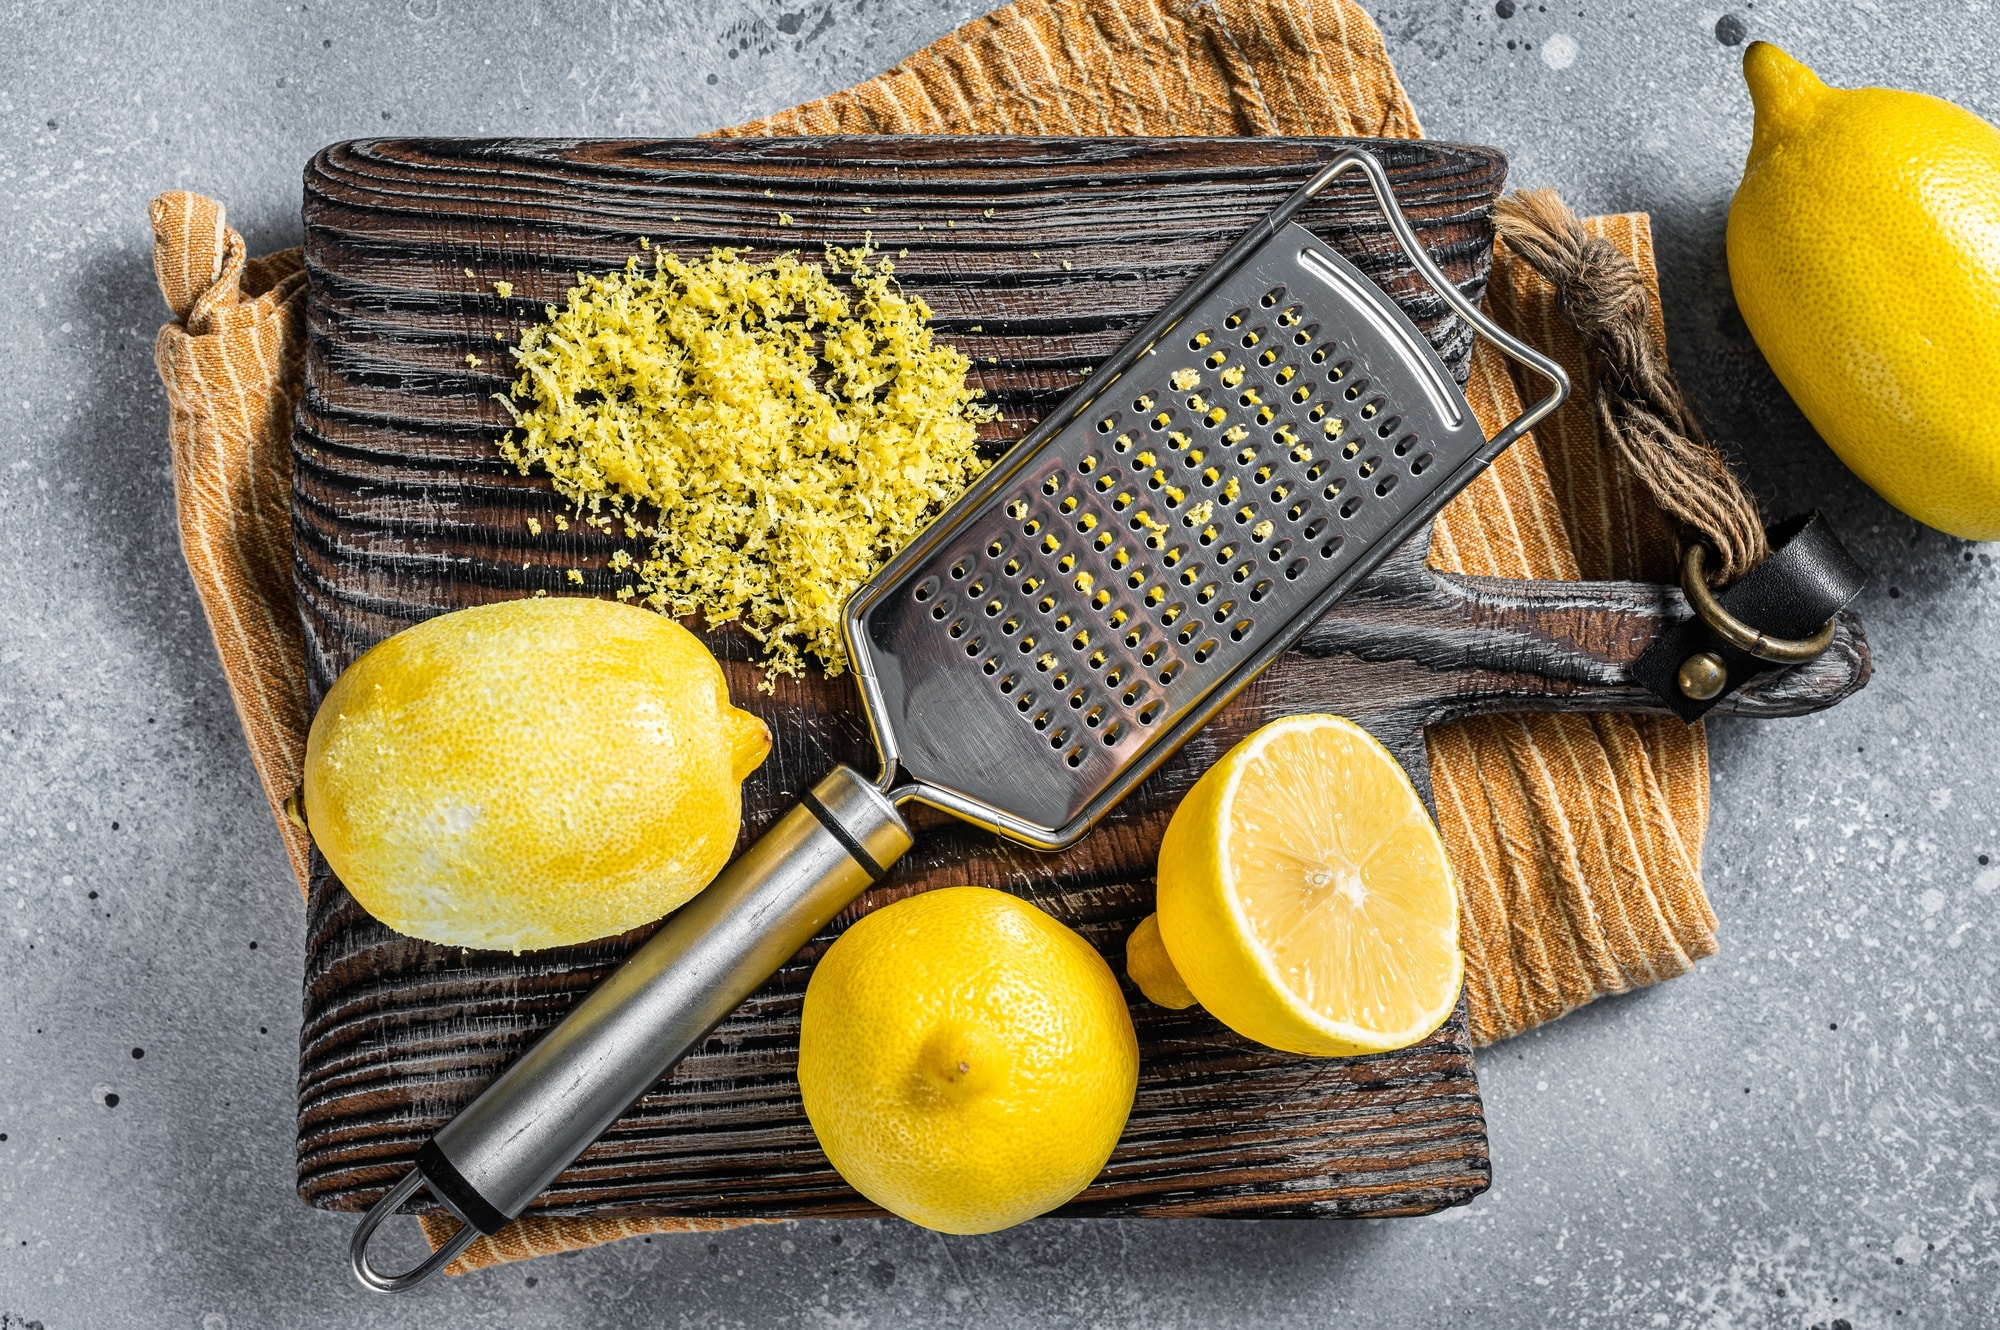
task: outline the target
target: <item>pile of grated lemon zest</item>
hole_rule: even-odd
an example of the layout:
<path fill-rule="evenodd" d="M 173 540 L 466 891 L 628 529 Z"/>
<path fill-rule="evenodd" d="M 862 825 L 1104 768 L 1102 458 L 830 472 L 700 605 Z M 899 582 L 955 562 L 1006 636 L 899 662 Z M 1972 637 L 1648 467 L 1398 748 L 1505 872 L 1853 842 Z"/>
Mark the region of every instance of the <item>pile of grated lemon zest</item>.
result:
<path fill-rule="evenodd" d="M 711 627 L 735 621 L 763 646 L 767 690 L 774 674 L 799 674 L 809 653 L 837 675 L 846 665 L 839 615 L 845 597 L 907 543 L 986 466 L 975 452 L 977 423 L 996 414 L 966 382 L 969 359 L 933 337 L 928 306 L 895 286 L 892 264 L 866 248 L 827 247 L 825 268 L 790 253 L 753 265 L 726 248 L 690 262 L 655 248 L 650 272 L 634 257 L 619 271 L 581 279 L 544 325 L 528 328 L 512 351 L 521 375 L 504 402 L 515 423 L 498 448 L 524 474 L 536 466 L 550 474 L 558 493 L 594 517 L 609 510 L 646 549 L 636 563 L 637 594 L 653 608 L 678 617 L 700 615 Z"/>

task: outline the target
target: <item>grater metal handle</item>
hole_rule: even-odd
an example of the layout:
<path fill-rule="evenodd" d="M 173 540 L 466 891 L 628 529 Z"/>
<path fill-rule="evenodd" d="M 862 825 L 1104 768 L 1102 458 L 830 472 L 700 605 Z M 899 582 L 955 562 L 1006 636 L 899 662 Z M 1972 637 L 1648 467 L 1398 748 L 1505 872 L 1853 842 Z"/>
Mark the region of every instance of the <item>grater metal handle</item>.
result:
<path fill-rule="evenodd" d="M 350 1244 L 352 1269 L 362 1284 L 381 1292 L 402 1291 L 429 1277 L 479 1233 L 494 1234 L 514 1218 L 643 1094 L 909 848 L 913 837 L 892 803 L 854 769 L 841 765 L 809 791 L 713 881 L 423 1147 L 413 1170 L 372 1209 Z M 382 1220 L 425 1186 L 467 1226 L 425 1264 L 398 1276 L 381 1273 L 367 1259 L 368 1242 Z"/>
<path fill-rule="evenodd" d="M 1343 151 L 1274 212 L 1265 224 L 1252 230 L 1260 241 L 1273 233 L 1336 178 L 1351 170 L 1363 172 L 1395 238 L 1429 286 L 1480 334 L 1496 345 L 1507 357 L 1532 369 L 1552 384 L 1549 393 L 1515 417 L 1488 439 L 1486 447 L 1465 465 L 1473 473 L 1485 467 L 1505 449 L 1558 408 L 1571 390 L 1567 375 L 1559 363 L 1501 328 L 1464 294 L 1431 259 L 1396 199 L 1385 170 L 1371 154 L 1357 148 Z M 1450 484 L 1442 492 L 1456 493 Z"/>

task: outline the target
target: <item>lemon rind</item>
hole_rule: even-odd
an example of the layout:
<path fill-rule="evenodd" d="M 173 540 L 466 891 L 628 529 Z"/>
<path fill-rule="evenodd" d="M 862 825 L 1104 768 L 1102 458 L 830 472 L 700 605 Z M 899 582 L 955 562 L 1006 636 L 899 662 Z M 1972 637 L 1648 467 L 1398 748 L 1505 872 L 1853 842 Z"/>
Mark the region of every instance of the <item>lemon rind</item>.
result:
<path fill-rule="evenodd" d="M 1229 813 L 1245 771 L 1277 737 L 1332 725 L 1355 734 L 1389 763 L 1401 778 L 1402 788 L 1426 815 L 1421 819 L 1437 847 L 1455 905 L 1460 894 L 1456 875 L 1438 832 L 1406 772 L 1386 747 L 1363 727 L 1348 718 L 1325 712 L 1285 717 L 1264 726 L 1224 759 L 1229 765 L 1222 787 L 1215 795 L 1210 813 L 1216 820 L 1217 865 L 1225 875 L 1219 891 L 1245 953 L 1289 1015 L 1330 1042 L 1360 1052 L 1386 1052 L 1410 1046 L 1427 1037 L 1448 1020 L 1459 999 L 1464 972 L 1456 909 L 1452 917 L 1453 984 L 1441 1005 L 1404 1029 L 1390 1033 L 1326 1017 L 1298 997 L 1287 985 L 1251 927 L 1235 887 L 1230 848 Z"/>

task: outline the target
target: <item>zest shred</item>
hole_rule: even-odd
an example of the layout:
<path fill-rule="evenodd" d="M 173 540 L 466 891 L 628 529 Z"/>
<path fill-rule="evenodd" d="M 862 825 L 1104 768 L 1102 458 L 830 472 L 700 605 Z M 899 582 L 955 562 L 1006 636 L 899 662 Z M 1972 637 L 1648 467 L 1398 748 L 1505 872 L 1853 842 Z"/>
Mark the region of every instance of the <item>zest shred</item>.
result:
<path fill-rule="evenodd" d="M 889 260 L 828 246 L 825 270 L 790 253 L 755 265 L 722 248 L 692 263 L 656 248 L 651 272 L 634 256 L 620 272 L 579 279 L 562 308 L 547 306 L 547 322 L 527 329 L 512 352 L 522 373 L 504 402 L 516 424 L 498 447 L 524 473 L 539 465 L 562 495 L 607 531 L 620 521 L 627 537 L 646 541 L 644 558 L 611 561 L 636 579 L 618 592 L 675 616 L 700 615 L 711 626 L 736 621 L 763 646 L 767 691 L 775 673 L 799 674 L 809 652 L 837 675 L 847 663 L 838 625 L 843 601 L 985 468 L 975 449 L 977 424 L 997 414 L 966 381 L 968 357 L 933 337 L 926 303 L 900 293 Z"/>

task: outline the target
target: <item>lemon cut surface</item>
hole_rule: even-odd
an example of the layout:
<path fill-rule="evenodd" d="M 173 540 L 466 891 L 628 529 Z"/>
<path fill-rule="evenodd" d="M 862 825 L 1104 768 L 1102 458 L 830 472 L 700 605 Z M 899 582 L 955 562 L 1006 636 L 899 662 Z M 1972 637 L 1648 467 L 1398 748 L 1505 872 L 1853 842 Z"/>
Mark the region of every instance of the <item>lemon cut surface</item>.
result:
<path fill-rule="evenodd" d="M 1160 943 L 1186 988 L 1208 1011 L 1243 1036 L 1280 1050 L 1325 1057 L 1378 1052 L 1418 1043 L 1450 1015 L 1462 980 L 1456 884 L 1441 840 L 1423 804 L 1395 759 L 1361 727 L 1336 715 L 1305 715 L 1274 722 L 1248 737 L 1205 774 L 1176 811 L 1163 842 L 1158 869 Z"/>

